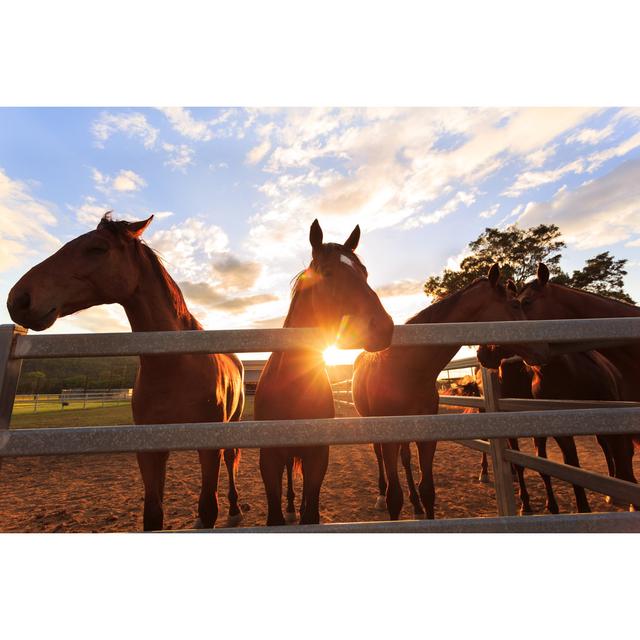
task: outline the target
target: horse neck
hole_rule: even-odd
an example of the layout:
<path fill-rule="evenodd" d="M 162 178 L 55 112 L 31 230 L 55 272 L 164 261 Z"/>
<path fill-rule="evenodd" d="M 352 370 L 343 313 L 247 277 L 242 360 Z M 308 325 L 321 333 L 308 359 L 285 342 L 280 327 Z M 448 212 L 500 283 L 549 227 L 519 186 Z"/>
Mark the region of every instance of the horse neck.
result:
<path fill-rule="evenodd" d="M 126 314 L 133 332 L 152 331 L 181 331 L 201 328 L 195 319 L 185 307 L 180 291 L 178 297 L 170 296 L 167 286 L 158 270 L 147 257 L 142 256 L 140 268 L 141 273 L 138 286 L 133 295 L 123 305 Z M 160 360 L 169 363 L 177 363 L 186 356 L 179 354 L 167 356 L 140 356 L 141 365 L 144 370 L 145 363 L 153 363 L 156 368 Z"/>
<path fill-rule="evenodd" d="M 307 376 L 311 379 L 317 380 L 318 369 L 325 370 L 325 364 L 321 352 L 310 349 L 303 349 L 281 352 L 278 355 L 281 366 L 286 366 L 287 371 L 297 376 Z M 295 292 L 283 327 L 288 328 L 301 328 L 318 327 L 319 325 L 312 308 L 310 292 L 305 290 Z"/>
<path fill-rule="evenodd" d="M 570 318 L 598 318 L 621 317 L 635 317 L 640 316 L 640 308 L 617 300 L 567 287 L 551 284 L 553 295 L 562 301 L 563 317 Z"/>
<path fill-rule="evenodd" d="M 636 306 L 601 296 L 558 285 L 552 285 L 556 295 L 562 295 L 562 300 L 564 307 L 562 316 L 566 318 L 591 318 L 636 317 L 640 316 L 640 309 Z M 601 348 L 597 350 L 612 362 L 620 371 L 625 379 L 625 384 L 634 388 L 633 397 L 640 398 L 640 391 L 637 386 L 640 381 L 640 374 L 638 364 L 640 360 L 640 344 L 635 342 L 619 347 Z"/>
<path fill-rule="evenodd" d="M 406 366 L 413 371 L 423 372 L 425 376 L 433 375 L 437 376 L 450 361 L 462 345 L 445 346 L 441 345 L 423 345 L 414 347 L 391 347 L 399 352 Z M 409 320 L 406 324 L 463 322 L 471 319 L 468 309 L 466 313 L 463 309 L 463 305 L 456 304 L 458 296 L 454 294 L 441 301 L 434 303 Z"/>

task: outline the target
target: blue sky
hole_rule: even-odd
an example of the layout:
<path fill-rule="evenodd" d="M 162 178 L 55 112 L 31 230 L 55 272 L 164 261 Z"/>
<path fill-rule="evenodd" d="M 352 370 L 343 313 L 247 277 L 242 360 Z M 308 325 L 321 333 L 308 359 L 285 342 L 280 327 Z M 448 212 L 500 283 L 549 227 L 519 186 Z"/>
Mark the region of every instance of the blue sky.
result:
<path fill-rule="evenodd" d="M 398 323 L 428 303 L 420 287 L 427 277 L 459 262 L 467 244 L 487 226 L 524 225 L 553 222 L 559 225 L 567 243 L 562 266 L 568 270 L 581 267 L 585 259 L 608 249 L 618 258 L 629 258 L 627 289 L 637 301 L 640 295 L 640 110 L 559 108 L 433 109 L 287 109 L 1 108 L 0 113 L 0 291 L 3 297 L 22 273 L 70 239 L 94 227 L 103 211 L 113 209 L 117 218 L 138 219 L 157 214 L 145 239 L 165 257 L 169 270 L 182 287 L 191 309 L 207 328 L 279 326 L 289 303 L 289 279 L 309 261 L 308 227 L 317 216 L 328 240 L 343 241 L 357 222 L 364 229 L 359 252 L 368 268 L 371 282 Z M 52 331 L 127 331 L 125 316 L 118 307 L 102 307 L 58 321 Z M 0 322 L 9 321 L 4 303 L 0 309 Z"/>

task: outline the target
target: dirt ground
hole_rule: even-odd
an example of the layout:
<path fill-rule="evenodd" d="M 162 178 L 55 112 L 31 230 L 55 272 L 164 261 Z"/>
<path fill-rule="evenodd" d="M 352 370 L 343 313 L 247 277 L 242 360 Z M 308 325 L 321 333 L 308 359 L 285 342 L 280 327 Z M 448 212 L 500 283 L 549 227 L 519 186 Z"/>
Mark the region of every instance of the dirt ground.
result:
<path fill-rule="evenodd" d="M 118 454 L 5 459 L 0 470 L 0 532 L 133 532 L 142 529 L 143 490 L 134 454 Z M 329 467 L 321 495 L 321 515 L 323 523 L 383 520 L 387 514 L 374 509 L 377 492 L 377 466 L 371 445 L 332 446 Z M 436 489 L 436 518 L 452 518 L 496 515 L 493 485 L 478 482 L 480 453 L 454 443 L 440 442 L 436 452 L 434 466 Z M 165 528 L 170 529 L 190 528 L 195 522 L 200 481 L 199 465 L 196 452 L 175 452 L 170 455 L 165 493 Z M 264 525 L 266 518 L 266 502 L 258 468 L 258 450 L 244 450 L 238 477 L 238 487 L 241 503 L 248 506 L 241 526 Z M 581 463 L 584 468 L 606 473 L 604 457 L 594 438 L 582 437 L 576 441 Z M 536 472 L 525 471 L 533 512 L 543 514 L 545 506 L 544 486 Z M 571 486 L 555 479 L 554 486 L 561 513 L 576 512 Z M 220 476 L 220 514 L 217 525 L 224 527 L 228 502 L 226 469 L 222 465 Z M 622 509 L 605 503 L 604 496 L 587 492 L 592 510 L 602 512 Z M 549 458 L 562 462 L 561 454 L 555 442 L 549 442 Z M 405 503 L 401 518 L 411 518 L 412 512 L 405 487 Z M 521 449 L 529 454 L 533 452 L 532 443 L 521 439 Z M 417 454 L 413 448 L 414 477 L 419 478 Z M 640 456 L 635 457 L 635 475 L 640 477 Z M 301 494 L 300 478 L 296 480 L 296 493 Z"/>

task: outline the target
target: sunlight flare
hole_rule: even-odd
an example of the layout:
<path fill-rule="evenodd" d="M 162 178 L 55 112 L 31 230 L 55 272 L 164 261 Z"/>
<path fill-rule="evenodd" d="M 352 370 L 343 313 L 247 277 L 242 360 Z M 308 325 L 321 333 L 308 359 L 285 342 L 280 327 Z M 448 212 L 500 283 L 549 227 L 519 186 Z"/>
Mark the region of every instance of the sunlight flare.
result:
<path fill-rule="evenodd" d="M 352 364 L 362 349 L 340 349 L 334 345 L 332 345 L 323 350 L 323 356 L 325 363 L 329 366 Z"/>

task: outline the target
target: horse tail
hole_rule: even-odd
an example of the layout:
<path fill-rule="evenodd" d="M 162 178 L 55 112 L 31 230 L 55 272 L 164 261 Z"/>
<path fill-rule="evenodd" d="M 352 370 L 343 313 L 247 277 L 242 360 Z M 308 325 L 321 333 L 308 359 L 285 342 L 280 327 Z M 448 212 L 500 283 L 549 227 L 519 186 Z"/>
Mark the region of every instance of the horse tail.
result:
<path fill-rule="evenodd" d="M 293 477 L 297 477 L 302 474 L 302 460 L 300 457 L 294 456 L 293 459 Z"/>
<path fill-rule="evenodd" d="M 235 450 L 234 448 L 235 454 L 233 465 L 233 470 L 234 476 L 235 476 L 239 467 L 241 458 L 241 450 L 240 448 L 236 448 Z"/>

